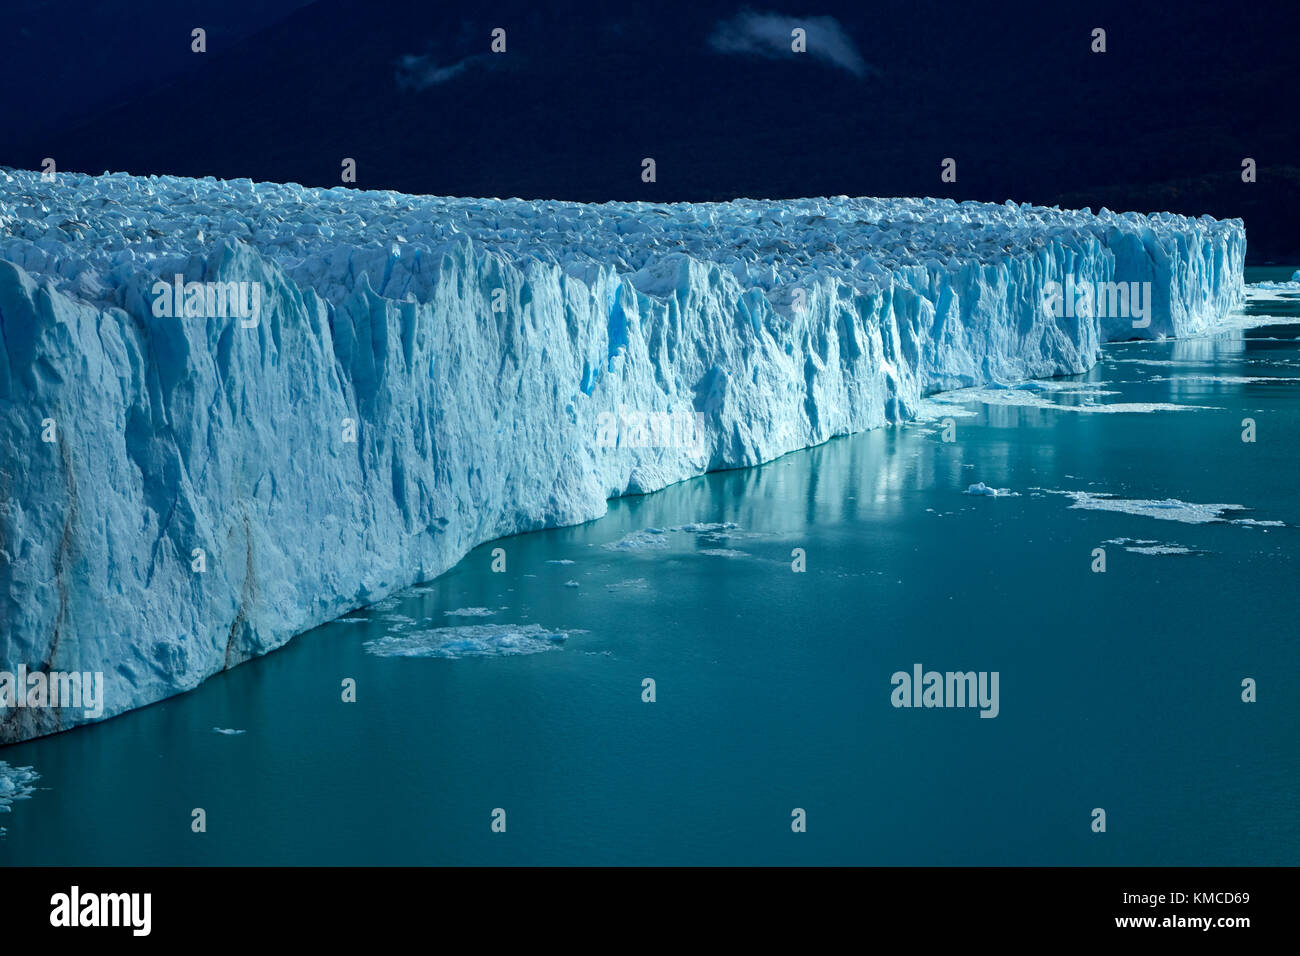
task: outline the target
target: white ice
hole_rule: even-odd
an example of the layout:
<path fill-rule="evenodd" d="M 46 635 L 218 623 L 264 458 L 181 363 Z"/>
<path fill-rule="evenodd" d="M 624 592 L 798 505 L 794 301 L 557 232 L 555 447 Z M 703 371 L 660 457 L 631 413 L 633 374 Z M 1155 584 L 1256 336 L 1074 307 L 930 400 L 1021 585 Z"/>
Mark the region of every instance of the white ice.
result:
<path fill-rule="evenodd" d="M 448 570 L 477 544 L 512 534 L 596 519 L 613 495 L 648 492 L 711 470 L 755 465 L 833 437 L 912 418 L 926 395 L 944 390 L 1084 372 L 1107 340 L 1194 334 L 1214 327 L 1242 298 L 1245 237 L 1242 222 L 923 199 L 816 199 L 671 205 L 452 199 L 350 189 L 158 177 L 0 172 L 0 616 L 0 669 L 26 665 L 105 673 L 105 717 L 191 689 L 211 675 L 280 646 L 297 634 Z M 1048 282 L 1152 282 L 1151 322 L 1052 316 L 1043 306 Z M 179 274 L 185 282 L 252 282 L 263 291 L 257 324 L 221 317 L 155 315 L 159 292 Z M 654 448 L 598 441 L 598 422 L 622 408 L 702 420 L 702 441 Z M 85 718 L 26 709 L 0 726 L 0 743 L 65 728 Z"/>

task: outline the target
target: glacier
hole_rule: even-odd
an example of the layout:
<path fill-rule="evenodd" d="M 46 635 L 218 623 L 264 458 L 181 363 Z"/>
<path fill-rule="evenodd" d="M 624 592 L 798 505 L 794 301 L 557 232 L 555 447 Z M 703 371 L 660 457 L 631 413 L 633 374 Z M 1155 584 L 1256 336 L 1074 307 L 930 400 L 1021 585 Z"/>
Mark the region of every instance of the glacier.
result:
<path fill-rule="evenodd" d="M 1107 340 L 1193 334 L 1209 329 L 1242 300 L 1245 235 L 1242 221 L 924 199 L 829 198 L 680 204 L 461 199 L 193 178 L 0 171 L 0 671 L 103 672 L 106 717 L 180 693 L 309 629 L 446 571 L 478 544 L 508 535 L 599 518 L 611 497 L 652 491 L 711 470 L 752 466 L 834 437 L 912 418 L 930 393 L 1087 371 Z M 1151 282 L 1150 325 L 1097 315 L 1057 317 L 1041 307 L 1048 284 Z M 184 283 L 247 283 L 261 292 L 260 308 L 250 321 L 195 305 L 159 315 L 160 292 L 180 276 Z M 631 414 L 691 416 L 702 431 L 691 443 L 601 437 L 599 422 Z M 0 709 L 0 743 L 27 739 L 85 722 L 81 710 Z"/>

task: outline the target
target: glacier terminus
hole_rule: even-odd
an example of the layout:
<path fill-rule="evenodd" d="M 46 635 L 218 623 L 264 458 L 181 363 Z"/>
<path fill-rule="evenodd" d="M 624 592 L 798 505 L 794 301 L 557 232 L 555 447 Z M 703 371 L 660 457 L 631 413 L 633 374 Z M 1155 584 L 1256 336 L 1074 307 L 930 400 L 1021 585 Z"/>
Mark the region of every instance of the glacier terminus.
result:
<path fill-rule="evenodd" d="M 752 466 L 832 438 L 912 418 L 924 397 L 941 390 L 1079 373 L 1093 365 L 1104 342 L 1203 333 L 1241 301 L 1246 243 L 1242 221 L 924 199 L 829 198 L 689 204 L 479 200 L 209 179 L 0 171 L 0 671 L 103 673 L 103 718 L 180 693 L 313 627 L 447 571 L 477 544 L 512 534 L 597 519 L 613 496 L 650 492 L 709 471 Z M 48 734 L 91 720 L 82 709 L 25 707 L 0 710 L 0 743 Z M 1115 289 L 1124 286 L 1141 308 L 1044 308 L 1056 288 Z M 610 423 L 633 420 L 643 435 L 610 437 Z"/>

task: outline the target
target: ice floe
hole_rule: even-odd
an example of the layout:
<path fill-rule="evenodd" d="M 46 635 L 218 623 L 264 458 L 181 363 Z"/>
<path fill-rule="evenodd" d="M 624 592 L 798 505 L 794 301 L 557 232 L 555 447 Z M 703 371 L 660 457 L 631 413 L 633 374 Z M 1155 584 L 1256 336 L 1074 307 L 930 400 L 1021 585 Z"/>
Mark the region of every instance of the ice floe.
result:
<path fill-rule="evenodd" d="M 456 659 L 470 657 L 497 657 L 533 654 L 555 649 L 578 631 L 549 629 L 536 624 L 479 624 L 430 628 L 397 635 L 389 635 L 364 643 L 365 650 L 375 656 L 388 657 Z"/>

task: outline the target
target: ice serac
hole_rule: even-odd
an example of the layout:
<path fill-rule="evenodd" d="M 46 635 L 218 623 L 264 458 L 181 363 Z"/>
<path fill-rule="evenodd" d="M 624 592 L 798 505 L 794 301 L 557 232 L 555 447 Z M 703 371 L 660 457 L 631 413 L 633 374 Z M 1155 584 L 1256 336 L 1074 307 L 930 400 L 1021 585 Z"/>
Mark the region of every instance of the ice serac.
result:
<path fill-rule="evenodd" d="M 1241 298 L 1245 241 L 1241 222 L 926 200 L 825 199 L 666 205 L 466 200 L 247 182 L 59 174 L 55 183 L 13 170 L 0 178 L 0 668 L 104 673 L 106 717 L 175 694 L 345 612 L 446 571 L 476 544 L 505 535 L 596 518 L 613 495 L 652 491 L 708 470 L 757 464 L 799 448 L 908 417 L 933 390 L 1086 371 L 1107 339 L 1203 331 Z M 1154 306 L 1149 326 L 1092 317 L 1055 317 L 1042 306 L 1048 282 L 1152 282 Z M 262 304 L 256 325 L 229 316 L 156 316 L 157 288 L 180 274 L 186 282 L 257 282 Z M 605 447 L 600 423 L 628 411 L 704 416 L 702 445 Z M 0 717 L 0 740 L 14 741 L 84 722 L 81 710 L 10 709 Z"/>

